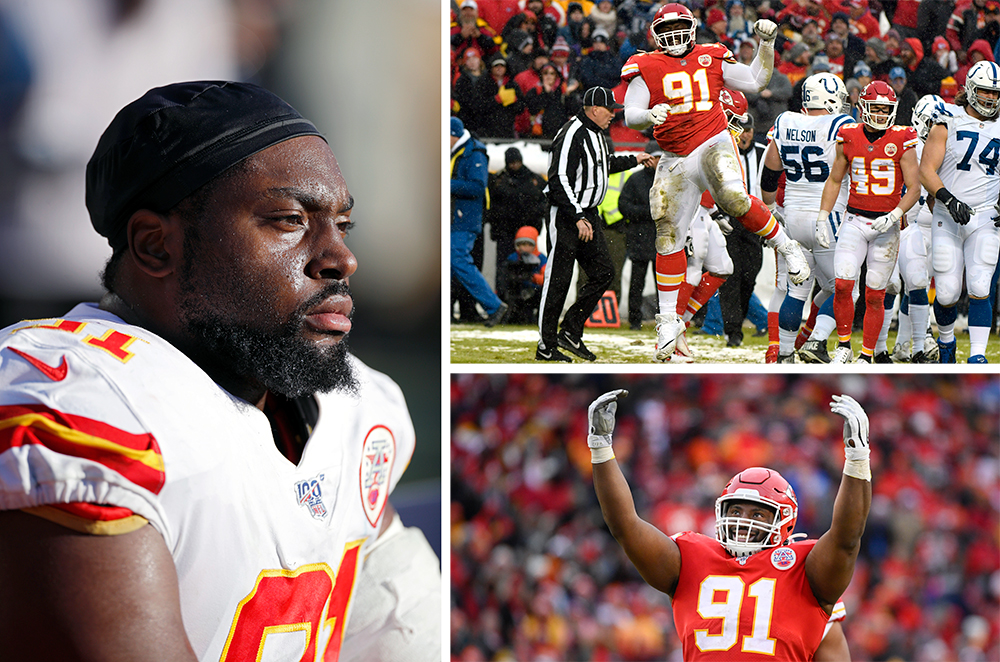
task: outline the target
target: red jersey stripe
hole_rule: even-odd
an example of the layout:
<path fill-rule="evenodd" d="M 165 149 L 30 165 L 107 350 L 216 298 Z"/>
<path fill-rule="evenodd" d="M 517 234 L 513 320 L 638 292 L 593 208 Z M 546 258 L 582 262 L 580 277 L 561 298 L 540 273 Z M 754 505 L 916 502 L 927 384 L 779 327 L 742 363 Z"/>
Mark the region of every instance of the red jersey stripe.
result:
<path fill-rule="evenodd" d="M 92 460 L 118 472 L 136 484 L 158 494 L 165 482 L 165 470 L 162 455 L 156 439 L 150 434 L 133 434 L 92 419 L 57 411 L 41 405 L 0 406 L 0 454 L 11 448 L 31 444 L 39 444 L 61 454 Z"/>

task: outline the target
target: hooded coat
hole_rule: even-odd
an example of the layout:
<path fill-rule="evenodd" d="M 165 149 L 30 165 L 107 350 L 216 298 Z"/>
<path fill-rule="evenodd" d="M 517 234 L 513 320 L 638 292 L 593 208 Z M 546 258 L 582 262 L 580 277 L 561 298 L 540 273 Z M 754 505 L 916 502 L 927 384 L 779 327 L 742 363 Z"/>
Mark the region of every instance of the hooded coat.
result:
<path fill-rule="evenodd" d="M 916 38 L 908 38 L 903 41 L 913 50 L 915 57 L 912 64 L 907 67 L 909 71 L 908 76 L 909 87 L 913 90 L 918 99 L 927 94 L 940 94 L 941 80 L 947 76 L 948 72 L 932 57 L 924 57 L 924 51 L 921 41 Z"/>

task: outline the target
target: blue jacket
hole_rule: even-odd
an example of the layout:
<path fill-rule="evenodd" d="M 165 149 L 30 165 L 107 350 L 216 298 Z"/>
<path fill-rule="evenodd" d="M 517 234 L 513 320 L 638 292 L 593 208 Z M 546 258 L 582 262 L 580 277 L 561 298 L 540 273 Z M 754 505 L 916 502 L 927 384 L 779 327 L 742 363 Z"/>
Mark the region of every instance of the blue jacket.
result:
<path fill-rule="evenodd" d="M 482 232 L 483 216 L 486 198 L 488 175 L 488 158 L 484 144 L 474 137 L 467 130 L 451 150 L 451 205 L 452 209 L 451 230 L 478 233 Z"/>

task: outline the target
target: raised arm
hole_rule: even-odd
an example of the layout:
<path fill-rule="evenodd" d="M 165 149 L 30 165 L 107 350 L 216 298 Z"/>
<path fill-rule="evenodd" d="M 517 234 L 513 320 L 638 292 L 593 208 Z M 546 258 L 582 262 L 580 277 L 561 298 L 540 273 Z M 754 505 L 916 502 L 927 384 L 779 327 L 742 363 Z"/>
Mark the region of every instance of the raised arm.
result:
<path fill-rule="evenodd" d="M 604 518 L 611 532 L 645 581 L 651 586 L 671 596 L 676 588 L 681 566 L 680 550 L 672 539 L 637 515 L 629 486 L 614 456 L 611 444 L 618 399 L 627 396 L 627 390 L 616 390 L 604 394 L 592 403 L 588 412 L 590 427 L 588 441 L 592 454 L 594 484 Z"/>
<path fill-rule="evenodd" d="M 773 74 L 774 60 L 774 41 L 777 35 L 777 26 L 774 22 L 767 19 L 760 19 L 754 23 L 754 30 L 760 39 L 759 46 L 755 57 L 749 66 L 739 63 L 723 62 L 723 75 L 726 87 L 746 93 L 754 94 L 766 88 Z"/>
<path fill-rule="evenodd" d="M 96 660 L 115 662 L 158 660 L 174 662 L 196 662 L 196 656 L 188 641 L 181 618 L 177 576 L 172 559 L 161 535 L 149 524 L 129 533 L 105 536 L 80 533 L 23 511 L 0 511 L 0 634 L 4 660 Z"/>
<path fill-rule="evenodd" d="M 869 422 L 864 409 L 849 395 L 832 396 L 831 411 L 844 417 L 845 464 L 843 476 L 834 505 L 831 527 L 818 541 L 806 560 L 805 572 L 811 588 L 820 605 L 830 613 L 838 600 L 850 583 L 871 503 L 871 479 L 868 436 Z"/>

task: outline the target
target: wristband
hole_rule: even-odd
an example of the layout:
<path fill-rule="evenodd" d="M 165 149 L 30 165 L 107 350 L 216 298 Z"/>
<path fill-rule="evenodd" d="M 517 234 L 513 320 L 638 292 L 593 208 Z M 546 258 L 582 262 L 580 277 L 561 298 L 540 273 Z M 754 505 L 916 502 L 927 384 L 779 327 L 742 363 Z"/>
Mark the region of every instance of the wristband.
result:
<path fill-rule="evenodd" d="M 845 448 L 845 462 L 843 473 L 846 475 L 871 482 L 870 457 L 870 448 L 853 448 L 849 446 Z"/>
<path fill-rule="evenodd" d="M 955 197 L 943 186 L 938 189 L 934 196 L 936 199 L 946 205 Z"/>
<path fill-rule="evenodd" d="M 592 460 L 592 464 L 597 464 L 604 463 L 615 458 L 615 456 L 612 448 L 610 445 L 591 449 Z"/>

